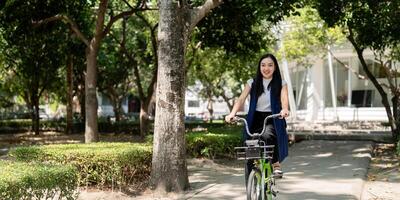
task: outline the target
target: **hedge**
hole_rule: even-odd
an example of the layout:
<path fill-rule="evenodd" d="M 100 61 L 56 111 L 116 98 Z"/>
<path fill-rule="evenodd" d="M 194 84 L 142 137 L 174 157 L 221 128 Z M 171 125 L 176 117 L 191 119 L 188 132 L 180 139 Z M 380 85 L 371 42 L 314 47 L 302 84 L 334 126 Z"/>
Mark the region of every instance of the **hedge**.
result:
<path fill-rule="evenodd" d="M 53 164 L 70 164 L 76 167 L 79 173 L 78 175 L 79 186 L 111 187 L 127 185 L 134 182 L 143 180 L 148 178 L 151 169 L 152 149 L 151 145 L 147 144 L 127 143 L 91 143 L 89 144 L 65 144 L 24 147 L 20 147 L 10 150 L 9 155 L 19 161 L 26 161 L 24 162 L 36 161 Z"/>
<path fill-rule="evenodd" d="M 104 120 L 98 120 L 98 126 L 99 132 L 104 133 L 132 133 L 139 134 L 140 129 L 138 121 L 126 121 L 112 122 Z M 32 126 L 32 120 L 0 120 L 0 133 L 10 133 L 23 132 L 30 131 Z M 65 131 L 66 123 L 65 121 L 49 120 L 40 120 L 39 125 L 40 130 L 45 131 L 54 131 L 63 132 Z M 185 124 L 186 130 L 191 131 L 198 128 L 206 129 L 221 128 L 226 126 L 226 124 L 222 123 L 193 122 L 186 122 Z M 85 124 L 82 122 L 75 121 L 73 124 L 73 133 L 80 133 L 84 132 Z M 150 126 L 153 124 L 151 121 Z"/>
<path fill-rule="evenodd" d="M 102 120 L 98 120 L 98 126 L 99 132 L 106 133 L 114 132 L 119 133 L 139 133 L 139 126 L 138 122 L 129 121 L 111 122 L 106 121 Z M 23 132 L 30 131 L 32 127 L 32 120 L 0 120 L 0 133 L 10 133 Z M 39 129 L 42 131 L 54 131 L 63 132 L 65 131 L 66 123 L 65 121 L 49 120 L 40 120 L 39 125 Z M 80 133 L 84 132 L 85 124 L 84 122 L 74 122 L 72 127 L 74 133 Z"/>
<path fill-rule="evenodd" d="M 77 172 L 75 168 L 71 166 L 60 166 L 48 165 L 37 163 L 29 163 L 15 162 L 0 160 L 0 199 L 7 200 L 54 199 L 76 199 L 78 195 L 77 184 L 78 177 L 77 176 Z"/>
<path fill-rule="evenodd" d="M 224 128 L 210 128 L 209 131 L 199 132 L 192 132 L 186 135 L 187 147 L 187 152 L 189 156 L 196 157 L 204 157 L 212 159 L 222 157 L 234 157 L 235 154 L 234 147 L 241 146 L 241 127 L 227 126 Z"/>

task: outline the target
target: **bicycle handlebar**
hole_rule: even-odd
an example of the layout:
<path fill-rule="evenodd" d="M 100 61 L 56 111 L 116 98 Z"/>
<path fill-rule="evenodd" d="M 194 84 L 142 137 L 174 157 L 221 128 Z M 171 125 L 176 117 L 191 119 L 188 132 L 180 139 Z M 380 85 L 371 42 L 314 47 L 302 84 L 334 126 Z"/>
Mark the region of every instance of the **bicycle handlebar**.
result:
<path fill-rule="evenodd" d="M 234 122 L 239 121 L 243 121 L 245 124 L 245 128 L 248 135 L 252 137 L 257 137 L 262 135 L 262 133 L 264 133 L 266 127 L 266 123 L 268 119 L 279 117 L 280 117 L 282 116 L 278 113 L 279 114 L 273 114 L 268 116 L 264 119 L 263 128 L 261 132 L 259 133 L 250 133 L 247 121 L 245 118 L 238 117 L 234 117 L 232 121 Z"/>

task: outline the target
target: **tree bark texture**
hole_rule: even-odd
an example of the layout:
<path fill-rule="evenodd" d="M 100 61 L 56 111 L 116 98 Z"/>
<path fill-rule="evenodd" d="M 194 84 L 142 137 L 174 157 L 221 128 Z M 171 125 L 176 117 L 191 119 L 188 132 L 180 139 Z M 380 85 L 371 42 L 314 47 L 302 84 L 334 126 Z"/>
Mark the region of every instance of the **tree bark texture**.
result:
<path fill-rule="evenodd" d="M 67 105 L 66 112 L 67 110 L 66 119 L 66 134 L 72 134 L 72 130 L 73 114 L 73 56 L 70 54 L 67 59 Z"/>
<path fill-rule="evenodd" d="M 86 58 L 87 65 L 85 81 L 85 112 L 86 116 L 85 125 L 85 143 L 95 142 L 99 141 L 98 131 L 98 127 L 97 118 L 98 118 L 97 111 L 98 107 L 97 94 L 97 57 L 101 42 L 105 35 L 103 26 L 104 28 L 105 13 L 107 9 L 108 0 L 101 0 L 99 6 L 97 15 L 95 35 L 90 42 L 86 52 L 87 60 Z"/>
<path fill-rule="evenodd" d="M 187 35 L 187 31 L 185 31 L 185 13 L 189 10 L 182 5 L 179 5 L 179 1 L 163 0 L 159 0 L 159 7 L 160 18 L 159 22 L 158 43 L 158 59 L 159 63 L 158 68 L 158 75 L 156 99 L 156 112 L 154 130 L 153 158 L 152 163 L 152 174 L 151 181 L 156 190 L 168 192 L 171 191 L 183 191 L 189 187 L 186 159 L 185 134 L 184 118 L 185 76 L 185 47 Z"/>
<path fill-rule="evenodd" d="M 90 49 L 87 54 L 87 65 L 85 81 L 85 121 L 85 143 L 97 142 L 99 139 L 98 133 L 97 114 L 98 105 L 96 88 L 97 84 L 97 49 L 96 44 L 91 44 Z"/>
<path fill-rule="evenodd" d="M 148 134 L 149 128 L 149 122 L 148 105 L 145 103 L 148 101 L 143 100 L 141 101 L 140 110 L 139 120 L 140 126 L 140 136 L 144 139 L 147 134 Z M 149 98 L 151 97 L 146 97 Z"/>

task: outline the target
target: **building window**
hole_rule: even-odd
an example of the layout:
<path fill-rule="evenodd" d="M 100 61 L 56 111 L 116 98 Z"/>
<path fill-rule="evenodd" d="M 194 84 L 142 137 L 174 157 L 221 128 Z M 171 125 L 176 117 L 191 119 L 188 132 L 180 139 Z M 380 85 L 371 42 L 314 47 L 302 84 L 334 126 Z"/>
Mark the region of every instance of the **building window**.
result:
<path fill-rule="evenodd" d="M 188 103 L 188 107 L 200 107 L 200 102 L 195 100 L 189 100 Z"/>
<path fill-rule="evenodd" d="M 372 107 L 373 90 L 353 90 L 352 93 L 352 97 L 351 104 L 355 106 L 356 107 Z"/>
<path fill-rule="evenodd" d="M 385 70 L 383 66 L 379 63 L 375 62 L 372 60 L 367 59 L 366 61 L 367 67 L 372 74 L 375 78 L 385 78 L 386 76 Z M 364 76 L 367 77 L 367 76 L 360 62 L 359 65 L 359 74 Z"/>

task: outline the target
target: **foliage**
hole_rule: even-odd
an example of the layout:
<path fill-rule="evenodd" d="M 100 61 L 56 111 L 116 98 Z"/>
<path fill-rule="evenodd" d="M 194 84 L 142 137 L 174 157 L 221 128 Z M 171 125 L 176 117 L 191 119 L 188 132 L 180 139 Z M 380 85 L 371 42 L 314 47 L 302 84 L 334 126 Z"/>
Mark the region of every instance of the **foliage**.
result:
<path fill-rule="evenodd" d="M 233 105 L 232 99 L 240 94 L 243 83 L 251 77 L 255 72 L 254 66 L 257 64 L 253 61 L 256 60 L 253 56 L 238 55 L 234 54 L 227 55 L 225 50 L 221 48 L 206 48 L 202 49 L 197 49 L 191 66 L 188 72 L 189 81 L 189 85 L 197 86 L 196 83 L 201 83 L 201 87 L 192 87 L 194 92 L 199 94 L 202 99 L 210 101 L 215 101 L 222 98 L 229 104 Z"/>
<path fill-rule="evenodd" d="M 396 151 L 398 156 L 399 155 L 400 157 L 400 141 L 398 141 L 396 147 Z"/>
<path fill-rule="evenodd" d="M 231 157 L 231 158 L 235 156 L 234 147 L 240 146 L 242 145 L 241 141 L 242 141 L 241 135 L 242 127 L 234 126 L 228 126 L 225 124 L 218 124 L 218 126 L 213 126 L 207 127 L 206 124 L 214 124 L 212 123 L 203 123 L 202 126 L 203 130 L 201 131 L 191 130 L 186 133 L 186 142 L 187 156 L 192 157 L 203 157 L 212 159 L 216 158 L 227 157 Z M 146 141 L 149 145 L 153 143 L 153 135 L 147 135 L 146 137 Z"/>
<path fill-rule="evenodd" d="M 0 11 L 0 22 L 2 42 L 1 54 L 5 57 L 4 61 L 6 65 L 6 74 L 12 74 L 12 83 L 10 88 L 18 95 L 22 96 L 28 108 L 32 114 L 32 118 L 36 123 L 33 124 L 34 131 L 38 133 L 38 127 L 39 116 L 38 109 L 41 96 L 47 91 L 55 91 L 59 94 L 64 94 L 60 92 L 63 87 L 63 72 L 60 68 L 66 64 L 66 52 L 70 53 L 72 41 L 67 26 L 61 23 L 52 23 L 39 26 L 33 25 L 36 22 L 55 15 L 61 13 L 73 16 L 88 10 L 84 8 L 86 4 L 84 1 L 44 1 L 30 0 L 26 1 L 16 0 L 8 0 L 3 6 Z M 76 20 L 76 23 L 80 25 L 85 24 L 82 20 Z"/>
<path fill-rule="evenodd" d="M 364 71 L 379 93 L 388 116 L 388 120 L 391 125 L 393 139 L 396 140 L 400 138 L 400 105 L 400 91 L 397 83 L 399 54 L 398 51 L 400 44 L 400 12 L 398 12 L 400 7 L 400 1 L 375 1 L 343 0 L 331 1 L 325 0 L 313 0 L 314 6 L 318 11 L 322 19 L 330 26 L 341 26 L 346 32 L 346 36 L 353 46 L 363 67 Z M 384 73 L 388 84 L 381 84 L 377 79 L 376 75 L 371 72 L 367 65 L 363 55 L 365 49 L 370 49 L 374 52 L 376 61 L 379 67 Z M 384 89 L 385 86 L 391 94 L 391 106 L 387 93 Z"/>
<path fill-rule="evenodd" d="M 13 162 L 0 160 L 0 199 L 6 200 L 35 199 L 77 199 L 77 182 L 78 180 L 76 168 L 68 165 L 60 166 L 48 165 L 36 163 Z"/>
<path fill-rule="evenodd" d="M 233 106 L 233 99 L 240 95 L 243 85 L 256 71 L 257 61 L 260 54 L 271 51 L 276 41 L 272 27 L 298 7 L 302 6 L 303 2 L 294 0 L 288 1 L 284 1 L 242 0 L 238 1 L 228 0 L 216 8 L 201 21 L 199 23 L 195 29 L 188 53 L 189 73 L 189 85 L 195 85 L 201 82 L 201 88 L 195 88 L 202 99 L 208 101 L 210 106 L 213 101 L 222 99 L 227 103 L 230 110 Z M 194 6 L 200 5 L 202 1 L 193 1 Z M 210 115 L 214 110 L 209 107 Z"/>
<path fill-rule="evenodd" d="M 316 6 L 321 16 L 326 22 L 330 26 L 338 25 L 351 27 L 350 28 L 354 30 L 356 42 L 361 45 L 361 48 L 371 47 L 373 49 L 384 49 L 398 43 L 400 40 L 400 36 L 398 33 L 400 30 L 400 25 L 399 20 L 400 14 L 398 11 L 400 5 L 400 1 L 370 1 L 348 0 L 329 1 L 327 0 L 316 1 Z"/>
<path fill-rule="evenodd" d="M 194 132 L 186 134 L 187 147 L 187 151 L 188 155 L 195 157 L 205 157 L 213 159 L 217 157 L 234 157 L 234 147 L 241 146 L 241 138 L 240 129 L 231 127 L 227 129 L 225 128 L 212 129 L 212 130 L 204 132 Z"/>
<path fill-rule="evenodd" d="M 199 22 L 198 27 L 199 32 L 195 36 L 198 41 L 202 41 L 204 43 L 204 47 L 222 47 L 229 53 L 235 53 L 245 55 L 253 52 L 257 52 L 261 49 L 265 49 L 272 39 L 269 31 L 267 27 L 270 27 L 283 19 L 283 17 L 294 11 L 295 7 L 301 6 L 303 2 L 296 0 L 282 1 L 278 0 L 274 1 L 255 0 L 226 0 L 223 4 L 216 8 L 210 13 L 203 20 Z"/>
<path fill-rule="evenodd" d="M 104 133 L 116 133 L 139 134 L 139 121 L 132 121 L 122 120 L 118 122 L 112 122 L 107 120 L 99 119 L 98 122 L 99 128 L 99 132 Z M 32 120 L 0 120 L 0 134 L 5 133 L 24 132 L 29 131 L 32 124 Z M 39 123 L 40 130 L 45 131 L 55 131 L 64 132 L 66 124 L 66 122 L 61 120 L 44 120 Z M 190 131 L 198 129 L 205 129 L 209 130 L 218 129 L 227 125 L 223 123 L 216 123 L 194 122 L 186 122 L 185 125 L 186 130 Z M 83 122 L 75 121 L 73 123 L 73 127 L 74 133 L 83 133 L 85 124 Z M 222 129 L 217 131 L 224 130 Z"/>
<path fill-rule="evenodd" d="M 289 61 L 293 61 L 300 65 L 307 66 L 311 66 L 310 55 L 323 57 L 326 55 L 328 46 L 341 45 L 345 40 L 344 34 L 342 33 L 343 29 L 337 26 L 333 27 L 328 27 L 326 23 L 319 17 L 317 10 L 316 10 L 308 6 L 296 10 L 296 15 L 289 16 L 285 21 L 283 37 L 283 47 L 281 50 L 280 55 L 284 54 Z"/>
<path fill-rule="evenodd" d="M 145 180 L 150 172 L 152 154 L 152 150 L 151 146 L 145 144 L 129 143 L 93 143 L 89 144 L 74 144 L 52 145 L 42 146 L 20 147 L 10 150 L 9 156 L 21 161 L 36 161 L 63 165 L 70 164 L 74 166 L 78 169 L 79 179 L 79 185 L 84 186 L 98 186 L 98 187 L 126 185 L 137 181 L 141 181 Z"/>

